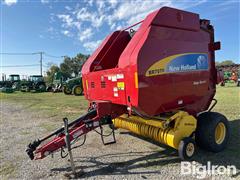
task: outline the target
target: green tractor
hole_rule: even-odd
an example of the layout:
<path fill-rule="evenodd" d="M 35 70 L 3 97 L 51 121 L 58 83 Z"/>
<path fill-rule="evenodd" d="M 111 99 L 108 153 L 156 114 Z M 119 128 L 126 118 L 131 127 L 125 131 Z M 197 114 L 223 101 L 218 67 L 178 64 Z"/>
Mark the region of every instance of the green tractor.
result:
<path fill-rule="evenodd" d="M 239 69 L 238 74 L 237 85 L 239 88 L 240 84 L 240 71 Z"/>
<path fill-rule="evenodd" d="M 36 92 L 45 92 L 46 90 L 46 85 L 45 83 L 42 75 L 33 75 L 28 78 L 30 79 L 21 82 L 21 91 L 24 92 L 31 92 L 29 91 Z"/>
<path fill-rule="evenodd" d="M 5 92 L 10 93 L 14 91 L 15 90 L 19 90 L 20 88 L 20 75 L 16 74 L 11 74 L 7 80 L 5 75 L 5 78 L 3 75 L 2 80 L 1 82 L 0 80 L 0 87 L 2 92 Z"/>
<path fill-rule="evenodd" d="M 62 92 L 63 85 L 64 79 L 62 72 L 56 72 L 53 77 L 53 79 L 52 84 L 48 85 L 47 90 L 49 92 L 55 92 L 53 93 L 58 92 Z"/>
<path fill-rule="evenodd" d="M 64 94 L 68 95 L 73 94 L 76 96 L 79 96 L 83 94 L 82 79 L 82 77 L 75 77 L 77 78 L 73 78 L 66 81 L 63 85 L 63 90 Z"/>

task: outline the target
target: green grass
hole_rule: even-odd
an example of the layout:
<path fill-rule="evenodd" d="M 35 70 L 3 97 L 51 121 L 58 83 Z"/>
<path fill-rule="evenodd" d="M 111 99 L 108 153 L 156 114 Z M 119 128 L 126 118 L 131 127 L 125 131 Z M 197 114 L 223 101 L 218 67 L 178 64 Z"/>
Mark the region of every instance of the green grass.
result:
<path fill-rule="evenodd" d="M 215 98 L 216 100 L 217 98 L 218 102 L 213 111 L 219 112 L 223 114 L 230 120 L 240 119 L 240 87 L 236 87 L 236 84 L 230 84 L 230 83 L 225 86 L 226 87 L 220 87 L 222 86 L 217 87 L 217 92 Z"/>
<path fill-rule="evenodd" d="M 0 100 L 14 103 L 22 105 L 30 110 L 39 111 L 39 113 L 48 117 L 72 117 L 70 118 L 76 117 L 85 112 L 86 112 L 89 103 L 85 100 L 84 96 L 79 96 L 65 95 L 62 93 L 29 93 L 15 92 L 11 94 L 0 93 Z M 229 120 L 240 119 L 240 89 L 234 84 L 228 84 L 224 87 L 217 87 L 217 92 L 215 98 L 219 101 L 213 110 L 221 113 L 225 115 Z"/>
<path fill-rule="evenodd" d="M 88 102 L 85 100 L 84 96 L 79 96 L 65 95 L 62 93 L 31 93 L 15 92 L 10 94 L 0 93 L 0 100 L 2 101 L 6 101 L 18 105 L 18 104 L 23 106 L 31 111 L 35 111 L 40 113 L 42 117 L 52 118 L 50 117 L 55 117 L 60 118 L 61 121 L 63 117 L 74 118 L 78 117 L 80 115 L 85 112 L 88 106 Z"/>

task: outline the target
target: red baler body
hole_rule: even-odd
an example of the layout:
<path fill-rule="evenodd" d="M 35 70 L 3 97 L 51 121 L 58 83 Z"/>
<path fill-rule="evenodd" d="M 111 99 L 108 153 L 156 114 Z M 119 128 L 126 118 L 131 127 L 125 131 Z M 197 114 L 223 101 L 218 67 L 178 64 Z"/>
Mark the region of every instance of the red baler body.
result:
<path fill-rule="evenodd" d="M 214 52 L 216 49 L 214 41 L 214 31 L 208 20 L 200 20 L 198 14 L 188 12 L 166 7 L 164 7 L 147 16 L 132 38 L 127 30 L 117 31 L 109 35 L 89 58 L 83 66 L 82 71 L 84 90 L 85 97 L 91 102 L 106 101 L 113 104 L 133 108 L 139 112 L 151 116 L 158 115 L 162 113 L 183 109 L 191 114 L 195 115 L 200 112 L 207 110 L 215 94 L 217 79 L 217 73 L 215 67 L 215 61 Z"/>

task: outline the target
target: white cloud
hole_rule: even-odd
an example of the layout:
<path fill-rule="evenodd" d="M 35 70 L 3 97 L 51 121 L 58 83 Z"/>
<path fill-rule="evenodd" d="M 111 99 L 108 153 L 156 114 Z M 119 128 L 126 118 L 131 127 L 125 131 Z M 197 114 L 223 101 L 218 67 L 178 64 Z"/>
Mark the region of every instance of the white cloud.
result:
<path fill-rule="evenodd" d="M 85 39 L 86 40 L 92 37 L 93 36 L 93 32 L 91 28 L 88 28 L 83 31 L 80 31 L 79 34 L 79 39 L 82 43 Z"/>
<path fill-rule="evenodd" d="M 92 52 L 99 46 L 102 41 L 103 40 L 96 40 L 98 41 L 93 41 L 87 42 L 83 44 L 83 47 L 86 48 L 87 51 Z"/>
<path fill-rule="evenodd" d="M 65 35 L 70 37 L 77 37 L 78 39 L 88 51 L 92 51 L 97 46 L 96 43 L 100 41 L 92 41 L 93 37 L 94 39 L 103 38 L 102 36 L 107 34 L 108 32 L 125 28 L 126 27 L 142 20 L 151 12 L 160 8 L 164 6 L 168 6 L 177 8 L 182 9 L 187 9 L 192 7 L 197 6 L 207 1 L 207 0 L 190 1 L 188 0 L 144 0 L 146 1 L 138 0 L 107 0 L 109 1 L 99 0 L 94 1 L 92 0 L 85 0 L 73 6 L 70 4 L 64 8 L 64 13 L 54 16 L 61 20 L 61 28 L 60 32 Z M 97 34 L 101 34 L 99 35 L 95 36 Z M 69 36 L 70 32 L 71 36 Z"/>
<path fill-rule="evenodd" d="M 117 6 L 118 2 L 117 0 L 109 0 L 109 3 L 113 9 L 114 8 Z"/>
<path fill-rule="evenodd" d="M 10 6 L 15 4 L 19 1 L 15 0 L 3 0 L 3 3 L 7 5 L 8 6 Z"/>
<path fill-rule="evenodd" d="M 46 4 L 50 3 L 49 2 L 49 0 L 41 0 L 41 3 Z"/>
<path fill-rule="evenodd" d="M 111 30 L 114 30 L 116 26 L 116 23 L 112 23 L 110 27 Z"/>
<path fill-rule="evenodd" d="M 71 37 L 70 31 L 66 30 L 62 31 L 62 35 L 63 34 L 66 36 Z"/>
<path fill-rule="evenodd" d="M 69 16 L 71 15 L 61 14 L 56 16 L 64 22 L 63 26 L 66 27 L 71 27 L 73 24 L 73 19 Z"/>
<path fill-rule="evenodd" d="M 72 9 L 71 7 L 67 6 L 65 6 L 65 9 L 69 11 L 73 10 Z"/>
<path fill-rule="evenodd" d="M 123 21 L 127 22 L 124 24 L 129 25 L 135 23 L 145 18 L 146 15 L 155 10 L 158 9 L 163 6 L 173 6 L 172 2 L 171 0 L 161 1 L 157 1 L 151 0 L 145 1 L 137 0 L 135 1 L 125 1 L 118 6 L 118 8 L 116 8 L 111 16 L 109 16 L 109 20 L 110 22 L 119 21 Z"/>
<path fill-rule="evenodd" d="M 86 2 L 88 6 L 93 6 L 93 0 L 84 0 L 85 4 Z"/>
<path fill-rule="evenodd" d="M 98 27 L 102 26 L 104 19 L 105 15 L 101 15 L 101 16 L 99 15 L 95 12 L 91 12 L 86 8 L 85 7 L 80 9 L 73 13 L 77 13 L 76 14 L 77 19 L 82 21 L 85 22 L 90 22 L 93 27 Z"/>

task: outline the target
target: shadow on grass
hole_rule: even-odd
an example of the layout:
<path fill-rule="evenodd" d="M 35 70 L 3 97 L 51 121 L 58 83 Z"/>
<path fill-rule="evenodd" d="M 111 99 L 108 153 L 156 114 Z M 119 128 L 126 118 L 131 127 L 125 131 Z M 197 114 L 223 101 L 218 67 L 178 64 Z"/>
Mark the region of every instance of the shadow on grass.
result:
<path fill-rule="evenodd" d="M 113 154 L 108 154 L 101 156 L 96 156 L 92 155 L 87 157 L 79 157 L 75 158 L 76 163 L 90 164 L 86 166 L 77 166 L 76 169 L 85 169 L 92 168 L 93 170 L 86 172 L 81 175 L 81 178 L 87 178 L 96 176 L 107 175 L 114 175 L 137 174 L 152 174 L 161 173 L 160 168 L 162 166 L 181 162 L 181 160 L 179 159 L 177 151 L 167 146 L 146 138 L 133 134 L 129 132 L 122 132 L 121 134 L 131 135 L 161 147 L 164 150 L 141 152 L 133 152 Z M 210 161 L 211 165 L 220 166 L 234 165 L 240 171 L 240 119 L 237 119 L 230 121 L 231 133 L 231 137 L 228 146 L 224 151 L 217 153 L 213 153 L 205 151 L 199 148 L 193 160 L 207 166 L 207 162 Z M 56 172 L 71 172 L 70 166 L 65 168 L 56 168 L 50 170 Z M 111 164 L 111 160 L 115 158 L 116 159 L 122 159 L 124 160 L 112 163 Z M 109 158 L 109 162 L 102 162 L 104 158 Z M 236 177 L 240 175 L 239 171 L 237 174 L 231 177 Z M 144 168 L 144 171 L 140 171 L 141 168 Z M 133 170 L 137 169 L 137 171 Z"/>

